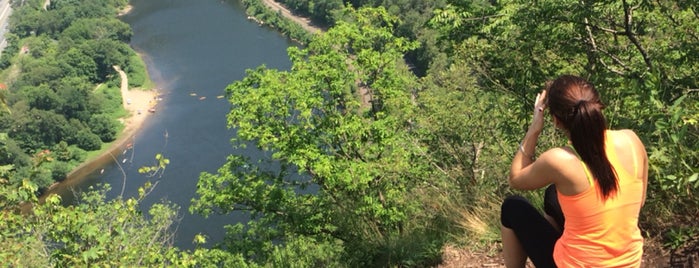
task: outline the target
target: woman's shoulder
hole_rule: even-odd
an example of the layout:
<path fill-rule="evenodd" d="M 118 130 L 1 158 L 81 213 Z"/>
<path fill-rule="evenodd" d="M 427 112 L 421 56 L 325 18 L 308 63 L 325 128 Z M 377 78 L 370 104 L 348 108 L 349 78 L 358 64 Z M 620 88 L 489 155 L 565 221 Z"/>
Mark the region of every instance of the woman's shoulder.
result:
<path fill-rule="evenodd" d="M 580 161 L 577 156 L 577 155 L 572 147 L 563 146 L 565 147 L 557 147 L 551 148 L 546 151 L 539 156 L 538 160 L 546 163 L 550 166 L 556 169 L 564 169 L 572 163 L 576 163 Z"/>
<path fill-rule="evenodd" d="M 573 158 L 577 158 L 577 155 L 572 147 L 573 146 L 562 146 L 560 147 L 553 147 L 542 153 L 541 157 L 551 157 L 563 160 Z"/>
<path fill-rule="evenodd" d="M 629 141 L 634 144 L 639 145 L 643 147 L 643 144 L 640 138 L 633 130 L 629 129 L 620 129 L 616 130 L 608 130 L 608 134 L 614 143 L 621 144 L 628 144 Z"/>
<path fill-rule="evenodd" d="M 630 138 L 638 138 L 638 136 L 633 130 L 629 129 L 609 129 L 608 128 L 607 133 L 610 133 L 615 136 L 624 135 L 629 137 Z"/>
<path fill-rule="evenodd" d="M 553 176 L 552 178 L 557 187 L 564 195 L 572 195 L 580 191 L 574 190 L 587 184 L 588 186 L 584 169 L 582 162 L 578 157 L 572 147 L 556 147 L 548 150 L 541 155 L 539 159 L 543 161 L 549 169 L 549 174 Z"/>

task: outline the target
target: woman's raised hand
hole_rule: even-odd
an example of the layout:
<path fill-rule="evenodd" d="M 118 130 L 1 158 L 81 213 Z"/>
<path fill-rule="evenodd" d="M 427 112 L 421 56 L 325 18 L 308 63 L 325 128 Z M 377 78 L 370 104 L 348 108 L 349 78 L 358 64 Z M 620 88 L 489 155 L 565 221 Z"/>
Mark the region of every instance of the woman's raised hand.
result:
<path fill-rule="evenodd" d="M 544 123 L 544 111 L 546 108 L 545 99 L 546 101 L 546 90 L 541 91 L 543 92 L 537 94 L 534 105 L 533 119 L 528 131 L 533 131 L 539 133 L 542 131 Z"/>

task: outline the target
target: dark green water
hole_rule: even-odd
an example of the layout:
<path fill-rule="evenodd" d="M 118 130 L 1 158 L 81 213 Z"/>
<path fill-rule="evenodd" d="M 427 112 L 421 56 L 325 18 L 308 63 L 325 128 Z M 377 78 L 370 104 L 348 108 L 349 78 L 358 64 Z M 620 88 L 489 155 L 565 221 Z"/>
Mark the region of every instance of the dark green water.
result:
<path fill-rule="evenodd" d="M 121 19 L 130 24 L 134 32 L 132 47 L 141 54 L 146 62 L 150 74 L 163 98 L 159 103 L 157 111 L 149 117 L 133 141 L 133 151 L 117 156 L 117 160 L 105 165 L 103 173 L 99 169 L 71 188 L 80 191 L 102 183 L 109 183 L 112 187 L 109 197 L 117 196 L 124 185 L 126 197 L 135 196 L 138 188 L 147 180 L 158 181 L 158 185 L 144 202 L 144 208 L 162 200 L 167 200 L 180 206 L 181 221 L 177 227 L 176 245 L 182 248 L 192 248 L 191 240 L 196 233 L 209 235 L 209 241 L 220 241 L 224 233 L 223 225 L 246 220 L 244 216 L 237 214 L 204 218 L 187 212 L 191 200 L 195 195 L 196 185 L 200 172 L 214 172 L 222 165 L 229 154 L 240 153 L 251 155 L 260 154 L 254 150 L 233 152 L 229 139 L 235 135 L 235 131 L 226 127 L 226 115 L 231 106 L 226 99 L 216 97 L 224 94 L 225 86 L 244 77 L 245 71 L 263 64 L 271 68 L 287 70 L 291 67 L 285 48 L 294 45 L 277 33 L 247 20 L 242 5 L 237 1 L 205 0 L 132 0 L 133 10 Z M 171 161 L 161 178 L 147 178 L 137 172 L 139 166 L 154 165 L 156 153 L 162 153 Z M 64 198 L 71 202 L 71 193 L 64 189 Z M 126 173 L 125 186 L 120 164 Z"/>

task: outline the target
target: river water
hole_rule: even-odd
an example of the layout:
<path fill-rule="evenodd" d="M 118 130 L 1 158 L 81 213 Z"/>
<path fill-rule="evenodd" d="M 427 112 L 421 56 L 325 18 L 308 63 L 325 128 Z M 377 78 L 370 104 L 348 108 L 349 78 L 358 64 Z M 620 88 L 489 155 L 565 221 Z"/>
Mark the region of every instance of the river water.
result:
<path fill-rule="evenodd" d="M 118 155 L 116 161 L 111 161 L 87 176 L 77 184 L 70 187 L 79 192 L 102 183 L 108 183 L 113 187 L 107 197 L 112 198 L 120 194 L 123 185 L 126 197 L 136 196 L 138 187 L 148 180 L 159 183 L 143 203 L 144 208 L 163 200 L 179 205 L 181 219 L 177 227 L 175 243 L 180 248 L 191 249 L 193 236 L 198 233 L 208 235 L 210 243 L 220 241 L 224 234 L 223 225 L 244 221 L 246 216 L 236 214 L 206 218 L 188 213 L 190 201 L 194 197 L 199 174 L 204 171 L 213 173 L 224 164 L 227 156 L 233 153 L 241 153 L 253 156 L 260 153 L 252 150 L 244 151 L 234 151 L 229 141 L 235 134 L 235 130 L 227 128 L 225 117 L 231 106 L 225 98 L 221 98 L 227 85 L 245 76 L 245 70 L 264 64 L 270 68 L 289 70 L 290 64 L 286 51 L 287 47 L 294 45 L 276 32 L 247 20 L 243 7 L 238 1 L 204 0 L 131 0 L 133 9 L 121 19 L 131 25 L 134 32 L 131 45 L 145 60 L 150 74 L 163 98 L 159 103 L 157 111 L 149 117 L 133 140 L 133 149 Z M 137 172 L 139 167 L 155 164 L 156 153 L 161 153 L 171 161 L 160 178 L 148 178 Z M 67 202 L 73 202 L 71 191 L 65 190 L 62 195 Z"/>

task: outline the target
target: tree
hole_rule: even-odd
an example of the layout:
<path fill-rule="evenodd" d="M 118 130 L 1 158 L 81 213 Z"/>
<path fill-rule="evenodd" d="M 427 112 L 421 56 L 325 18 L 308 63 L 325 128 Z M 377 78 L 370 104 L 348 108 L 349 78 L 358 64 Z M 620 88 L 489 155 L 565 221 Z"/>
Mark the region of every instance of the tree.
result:
<path fill-rule="evenodd" d="M 42 14 L 39 10 L 32 8 L 21 8 L 13 10 L 13 15 L 9 19 L 9 27 L 10 31 L 20 37 L 27 37 L 38 29 L 40 18 Z"/>
<path fill-rule="evenodd" d="M 83 77 L 87 79 L 92 82 L 97 82 L 101 81 L 97 74 L 98 69 L 97 64 L 93 58 L 84 51 L 80 50 L 79 48 L 71 47 L 66 51 L 58 56 L 59 62 L 63 63 L 63 67 L 66 71 L 67 76 L 72 76 Z"/>
<path fill-rule="evenodd" d="M 51 149 L 51 150 L 56 158 L 56 160 L 63 162 L 68 162 L 72 160 L 73 160 L 73 153 L 70 149 L 67 142 L 62 140 Z"/>
<path fill-rule="evenodd" d="M 202 174 L 192 209 L 207 214 L 214 212 L 249 211 L 252 219 L 244 229 L 241 224 L 233 229 L 235 236 L 227 238 L 222 246 L 234 253 L 242 253 L 256 263 L 270 262 L 275 249 L 294 251 L 294 241 L 313 241 L 319 245 L 312 250 L 337 251 L 350 266 L 387 266 L 411 263 L 431 263 L 439 249 L 439 242 L 420 243 L 430 231 L 435 216 L 422 208 L 415 192 L 435 175 L 422 155 L 422 148 L 409 137 L 414 107 L 410 97 L 416 81 L 403 64 L 402 57 L 404 52 L 415 48 L 415 43 L 391 35 L 395 20 L 383 8 L 347 11 L 356 23 L 341 23 L 313 41 L 306 49 L 289 48 L 289 53 L 293 66 L 289 73 L 260 67 L 227 88 L 232 109 L 228 117 L 229 126 L 237 129 L 237 146 L 243 146 L 253 140 L 259 149 L 271 152 L 272 159 L 248 159 L 233 155 L 217 174 Z M 311 267 L 315 260 L 326 264 L 328 260 L 315 259 L 305 264 Z"/>
<path fill-rule="evenodd" d="M 108 39 L 99 39 L 97 40 L 88 40 L 79 46 L 80 50 L 90 56 L 95 62 L 97 69 L 97 75 L 98 81 L 106 81 L 108 75 L 113 74 L 112 66 L 116 65 L 121 66 L 126 66 L 130 56 L 134 53 L 128 45 L 124 43 Z"/>
<path fill-rule="evenodd" d="M 22 93 L 25 95 L 29 105 L 32 108 L 48 111 L 52 111 L 59 108 L 61 104 L 61 100 L 59 96 L 50 88 L 45 84 L 38 86 L 30 86 L 23 88 Z"/>
<path fill-rule="evenodd" d="M 133 32 L 128 24 L 119 20 L 116 18 L 107 19 L 103 18 L 86 18 L 77 20 L 71 23 L 71 25 L 62 32 L 59 40 L 69 40 L 73 43 L 78 43 L 86 40 L 109 39 L 126 43 L 130 43 Z"/>
<path fill-rule="evenodd" d="M 59 81 L 56 90 L 58 95 L 61 97 L 62 101 L 59 112 L 69 119 L 75 118 L 83 122 L 87 122 L 94 110 L 90 109 L 90 104 L 92 96 L 91 85 L 88 81 L 81 77 L 67 77 Z"/>
<path fill-rule="evenodd" d="M 68 123 L 66 119 L 62 116 L 49 111 L 34 109 L 27 109 L 21 105 L 16 105 L 16 112 L 12 114 L 8 120 L 12 128 L 8 131 L 8 135 L 13 139 L 27 152 L 31 152 L 48 148 L 57 143 L 65 137 L 65 129 Z"/>
<path fill-rule="evenodd" d="M 66 70 L 62 69 L 57 61 L 50 57 L 44 57 L 37 59 L 27 59 L 23 61 L 22 68 L 23 72 L 22 72 L 18 81 L 13 84 L 13 86 L 21 90 L 25 86 L 38 86 L 42 84 L 52 84 L 59 80 L 65 76 Z"/>
<path fill-rule="evenodd" d="M 88 123 L 90 130 L 94 133 L 98 135 L 103 142 L 108 142 L 112 141 L 116 138 L 117 130 L 118 125 L 116 121 L 111 118 L 107 115 L 103 114 L 96 114 L 98 115 L 93 115 Z"/>
<path fill-rule="evenodd" d="M 30 157 L 25 153 L 13 139 L 11 139 L 7 133 L 0 133 L 0 166 L 12 165 L 18 167 L 29 165 L 30 161 Z"/>
<path fill-rule="evenodd" d="M 76 143 L 79 148 L 89 151 L 97 150 L 101 148 L 101 140 L 99 136 L 93 133 L 86 129 L 78 131 L 76 138 Z"/>
<path fill-rule="evenodd" d="M 7 94 L 8 90 L 5 88 L 0 88 L 0 112 L 4 112 L 11 113 L 11 111 L 7 103 Z"/>

